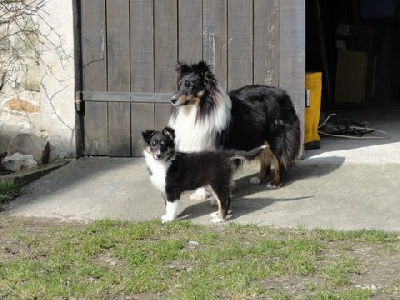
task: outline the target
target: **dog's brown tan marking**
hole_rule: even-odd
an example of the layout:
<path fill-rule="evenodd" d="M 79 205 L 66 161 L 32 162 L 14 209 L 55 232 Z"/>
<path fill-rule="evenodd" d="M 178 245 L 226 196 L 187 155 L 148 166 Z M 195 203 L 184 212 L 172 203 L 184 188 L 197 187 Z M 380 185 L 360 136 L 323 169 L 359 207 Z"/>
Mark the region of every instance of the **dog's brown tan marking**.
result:
<path fill-rule="evenodd" d="M 208 185 L 207 187 L 216 201 L 217 201 L 218 209 L 217 211 L 211 214 L 211 215 L 213 218 L 212 222 L 216 223 L 221 222 L 223 222 L 225 217 L 226 212 L 223 212 L 222 208 L 222 204 L 220 199 L 218 196 L 211 187 L 211 186 Z"/>
<path fill-rule="evenodd" d="M 178 105 L 200 105 L 200 99 L 194 95 L 181 95 L 180 97 L 179 95 L 178 101 L 177 99 Z"/>
<path fill-rule="evenodd" d="M 281 187 L 280 169 L 280 165 L 278 160 L 271 150 L 270 147 L 267 147 L 261 152 L 260 157 L 260 171 L 258 176 L 261 182 L 265 182 L 269 181 L 268 184 L 273 188 L 277 188 Z M 273 163 L 274 169 L 274 175 L 272 180 L 269 178 L 271 170 L 271 166 Z"/>

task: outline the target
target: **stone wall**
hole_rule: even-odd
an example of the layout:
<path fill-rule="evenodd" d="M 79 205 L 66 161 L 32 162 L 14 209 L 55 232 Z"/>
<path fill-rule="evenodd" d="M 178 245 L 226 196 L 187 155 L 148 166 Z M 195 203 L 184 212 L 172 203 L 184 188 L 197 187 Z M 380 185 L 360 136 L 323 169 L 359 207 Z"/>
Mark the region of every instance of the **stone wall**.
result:
<path fill-rule="evenodd" d="M 31 133 L 40 134 L 39 125 L 40 89 L 40 72 L 39 55 L 38 50 L 39 46 L 38 41 L 36 5 L 30 1 L 5 1 L 0 7 L 0 88 L 0 152 L 6 149 L 11 138 L 18 133 Z"/>
<path fill-rule="evenodd" d="M 0 7 L 0 153 L 6 149 L 11 139 L 19 133 L 32 133 L 50 142 L 50 160 L 75 156 L 75 122 L 74 99 L 75 89 L 73 7 L 73 0 L 2 0 Z"/>

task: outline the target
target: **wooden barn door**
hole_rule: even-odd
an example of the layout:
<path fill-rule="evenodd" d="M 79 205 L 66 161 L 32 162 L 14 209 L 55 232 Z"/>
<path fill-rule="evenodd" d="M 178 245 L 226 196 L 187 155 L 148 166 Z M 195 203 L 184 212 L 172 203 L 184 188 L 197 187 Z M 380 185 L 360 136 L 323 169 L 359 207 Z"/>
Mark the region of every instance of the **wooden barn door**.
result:
<path fill-rule="evenodd" d="M 143 129 L 162 128 L 167 124 L 170 108 L 169 100 L 176 88 L 176 78 L 175 67 L 178 60 L 193 63 L 203 59 L 212 66 L 217 78 L 226 90 L 234 89 L 246 84 L 264 84 L 284 87 L 292 94 L 300 117 L 304 112 L 304 22 L 304 1 L 296 1 L 296 6 L 289 0 L 81 0 L 80 5 L 81 28 L 82 88 L 77 94 L 84 120 L 84 155 L 141 156 L 143 147 L 140 133 Z"/>
<path fill-rule="evenodd" d="M 169 100 L 176 85 L 174 69 L 177 60 L 176 39 L 176 7 L 176 1 L 161 0 L 155 1 L 153 7 L 153 1 L 123 0 L 84 0 L 81 4 L 81 33 L 83 90 L 79 97 L 85 102 L 84 115 L 85 155 L 133 156 L 141 156 L 143 151 L 140 132 L 145 129 L 160 128 L 166 124 L 169 116 L 170 106 Z"/>

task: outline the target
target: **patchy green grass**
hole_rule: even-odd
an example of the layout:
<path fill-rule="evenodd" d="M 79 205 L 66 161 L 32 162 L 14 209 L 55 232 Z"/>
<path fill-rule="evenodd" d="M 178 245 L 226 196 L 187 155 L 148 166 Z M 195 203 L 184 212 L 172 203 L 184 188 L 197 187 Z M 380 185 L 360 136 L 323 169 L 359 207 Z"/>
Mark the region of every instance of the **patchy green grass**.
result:
<path fill-rule="evenodd" d="M 302 228 L 288 229 L 238 225 L 232 222 L 221 226 L 200 226 L 187 221 L 176 221 L 165 224 L 155 221 L 137 223 L 131 222 L 97 221 L 87 225 L 79 224 L 64 224 L 38 220 L 17 219 L 6 216 L 0 216 L 0 253 L 0 299 L 157 299 L 360 299 L 400 297 L 400 280 L 396 274 L 400 266 L 400 248 L 397 234 L 371 230 L 356 231 L 306 230 Z"/>
<path fill-rule="evenodd" d="M 0 211 L 2 210 L 2 206 L 12 200 L 19 196 L 22 188 L 22 186 L 11 183 L 5 182 L 0 182 Z"/>

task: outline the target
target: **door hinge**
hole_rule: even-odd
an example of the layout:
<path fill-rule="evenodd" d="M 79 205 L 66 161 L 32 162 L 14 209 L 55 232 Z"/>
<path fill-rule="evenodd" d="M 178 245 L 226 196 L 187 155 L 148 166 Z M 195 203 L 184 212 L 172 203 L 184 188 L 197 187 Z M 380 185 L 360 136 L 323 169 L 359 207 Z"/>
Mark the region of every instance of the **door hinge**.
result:
<path fill-rule="evenodd" d="M 305 90 L 305 107 L 310 107 L 310 90 Z"/>
<path fill-rule="evenodd" d="M 84 111 L 84 100 L 82 100 L 82 93 L 83 92 L 80 91 L 76 92 L 75 101 L 75 108 L 76 112 L 80 112 L 80 113 Z"/>

